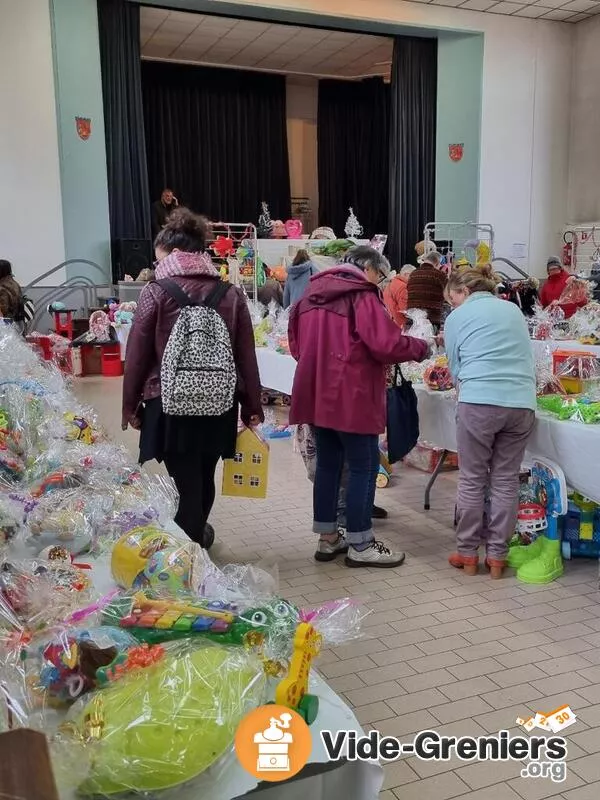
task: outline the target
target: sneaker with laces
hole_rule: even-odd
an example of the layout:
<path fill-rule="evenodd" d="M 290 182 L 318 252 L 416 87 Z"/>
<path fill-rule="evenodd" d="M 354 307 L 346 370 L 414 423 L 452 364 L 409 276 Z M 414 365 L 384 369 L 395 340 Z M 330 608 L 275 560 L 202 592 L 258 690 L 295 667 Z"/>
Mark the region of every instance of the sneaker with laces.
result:
<path fill-rule="evenodd" d="M 381 541 L 373 540 L 366 549 L 360 551 L 350 546 L 344 563 L 349 567 L 359 567 L 392 568 L 401 565 L 405 559 L 405 554 L 402 552 L 394 552 Z"/>
<path fill-rule="evenodd" d="M 348 545 L 342 531 L 340 530 L 336 541 L 332 542 L 323 539 L 319 539 L 318 546 L 314 556 L 315 560 L 319 562 L 328 562 L 334 560 L 338 555 L 348 553 Z"/>

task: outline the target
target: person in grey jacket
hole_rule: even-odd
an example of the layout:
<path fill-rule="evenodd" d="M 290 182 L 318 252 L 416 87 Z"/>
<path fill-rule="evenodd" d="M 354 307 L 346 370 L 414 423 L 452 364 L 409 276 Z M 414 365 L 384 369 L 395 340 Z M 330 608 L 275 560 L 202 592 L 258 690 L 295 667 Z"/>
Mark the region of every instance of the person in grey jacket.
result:
<path fill-rule="evenodd" d="M 291 265 L 288 269 L 288 276 L 285 285 L 283 301 L 283 307 L 287 308 L 300 300 L 304 294 L 311 277 L 319 272 L 306 250 L 301 249 L 297 253 Z"/>

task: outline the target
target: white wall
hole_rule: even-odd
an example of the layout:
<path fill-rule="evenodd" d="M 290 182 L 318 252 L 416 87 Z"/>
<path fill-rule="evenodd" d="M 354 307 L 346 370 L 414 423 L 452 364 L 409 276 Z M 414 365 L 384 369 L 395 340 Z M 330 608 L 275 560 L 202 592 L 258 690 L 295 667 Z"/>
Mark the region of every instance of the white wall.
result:
<path fill-rule="evenodd" d="M 576 25 L 574 33 L 573 68 L 571 95 L 571 128 L 569 174 L 570 173 L 568 222 L 594 222 L 600 220 L 600 17 L 594 17 L 587 21 Z"/>
<path fill-rule="evenodd" d="M 293 197 L 308 197 L 311 203 L 312 217 L 311 230 L 315 228 L 318 217 L 318 176 L 317 153 L 317 130 L 318 80 L 289 77 L 286 82 L 287 127 L 291 191 Z"/>
<path fill-rule="evenodd" d="M 532 272 L 543 273 L 547 255 L 558 248 L 559 233 L 567 216 L 568 118 L 572 37 L 576 28 L 567 24 L 452 9 L 434 5 L 393 0 L 294 0 L 293 10 L 354 21 L 361 20 L 436 30 L 475 31 L 484 32 L 484 60 L 479 201 L 480 221 L 492 223 L 497 231 L 497 254 L 511 257 L 513 243 L 525 243 L 529 249 L 529 267 Z M 258 6 L 291 10 L 288 0 L 237 0 L 238 6 Z M 213 7 L 217 13 L 221 0 L 215 0 Z M 390 28 L 388 34 L 401 32 Z"/>
<path fill-rule="evenodd" d="M 12 261 L 16 276 L 21 284 L 25 284 L 64 260 L 64 247 L 57 126 L 54 86 L 49 0 L 0 0 L 0 257 Z M 65 279 L 63 273 L 52 278 L 51 285 L 57 285 Z"/>

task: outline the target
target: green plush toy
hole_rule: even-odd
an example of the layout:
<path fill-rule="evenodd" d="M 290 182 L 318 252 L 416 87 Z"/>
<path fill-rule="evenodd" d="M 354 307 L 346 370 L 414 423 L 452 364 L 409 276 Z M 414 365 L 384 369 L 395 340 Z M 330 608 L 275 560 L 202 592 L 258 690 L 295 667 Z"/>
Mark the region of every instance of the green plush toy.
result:
<path fill-rule="evenodd" d="M 231 746 L 238 724 L 248 711 L 262 703 L 265 684 L 264 673 L 260 662 L 241 648 L 229 649 L 214 644 L 197 649 L 186 648 L 146 670 L 131 673 L 108 688 L 92 695 L 85 706 L 76 713 L 73 720 L 77 735 L 89 743 L 92 767 L 89 774 L 79 787 L 80 794 L 102 796 L 131 791 L 152 792 L 172 787 L 193 779 L 209 767 Z"/>

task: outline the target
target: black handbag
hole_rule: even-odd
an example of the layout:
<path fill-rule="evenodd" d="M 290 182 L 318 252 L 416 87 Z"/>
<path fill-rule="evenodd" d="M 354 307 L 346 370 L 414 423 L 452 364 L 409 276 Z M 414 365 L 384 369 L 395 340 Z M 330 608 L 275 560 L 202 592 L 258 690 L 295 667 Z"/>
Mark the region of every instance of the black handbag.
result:
<path fill-rule="evenodd" d="M 405 379 L 398 365 L 396 365 L 394 373 L 394 385 L 387 389 L 387 429 L 388 459 L 391 464 L 398 462 L 406 456 L 416 445 L 419 437 L 419 422 L 417 396 L 412 386 L 412 382 Z M 401 380 L 398 385 L 398 376 Z"/>

